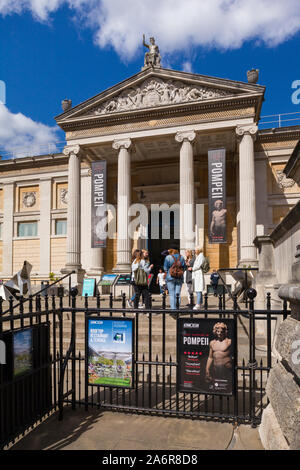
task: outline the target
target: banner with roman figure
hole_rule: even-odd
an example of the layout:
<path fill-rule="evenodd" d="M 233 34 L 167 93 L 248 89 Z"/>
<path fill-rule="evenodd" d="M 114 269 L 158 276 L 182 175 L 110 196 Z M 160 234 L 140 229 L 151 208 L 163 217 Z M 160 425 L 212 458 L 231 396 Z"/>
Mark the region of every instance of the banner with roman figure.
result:
<path fill-rule="evenodd" d="M 236 386 L 236 362 L 237 358 L 236 319 L 202 318 L 192 318 L 186 317 L 177 319 L 177 359 L 178 363 L 177 376 L 177 391 L 181 392 L 200 393 L 214 395 L 234 395 Z"/>
<path fill-rule="evenodd" d="M 226 233 L 227 221 L 226 194 L 226 149 L 217 149 L 208 151 L 208 188 L 209 192 L 208 196 L 209 206 L 209 224 L 208 228 L 209 232 L 209 244 L 227 243 Z"/>
<path fill-rule="evenodd" d="M 106 180 L 107 176 L 106 161 L 97 161 L 92 163 L 91 206 L 91 227 L 92 231 L 91 238 L 91 248 L 106 248 L 106 242 L 105 222 L 106 218 Z"/>

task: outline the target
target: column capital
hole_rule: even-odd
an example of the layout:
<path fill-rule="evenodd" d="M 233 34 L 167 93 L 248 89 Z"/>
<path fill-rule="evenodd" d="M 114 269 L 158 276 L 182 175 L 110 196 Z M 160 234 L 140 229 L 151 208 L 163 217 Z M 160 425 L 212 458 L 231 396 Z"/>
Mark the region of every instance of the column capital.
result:
<path fill-rule="evenodd" d="M 256 135 L 257 137 L 258 126 L 255 124 L 248 124 L 246 125 L 238 125 L 236 128 L 236 133 L 239 138 L 241 138 L 245 135 L 250 135 L 255 141 Z"/>
<path fill-rule="evenodd" d="M 132 142 L 131 139 L 123 139 L 121 140 L 115 140 L 112 145 L 113 149 L 116 150 L 123 149 L 127 149 L 127 150 L 132 146 Z"/>
<path fill-rule="evenodd" d="M 69 156 L 71 154 L 79 155 L 82 150 L 80 146 L 81 145 L 74 145 L 72 146 L 66 146 L 63 151 L 63 153 L 67 156 Z"/>
<path fill-rule="evenodd" d="M 195 131 L 185 131 L 183 132 L 177 132 L 177 134 L 175 136 L 175 140 L 180 143 L 184 142 L 185 141 L 194 142 L 196 135 Z"/>

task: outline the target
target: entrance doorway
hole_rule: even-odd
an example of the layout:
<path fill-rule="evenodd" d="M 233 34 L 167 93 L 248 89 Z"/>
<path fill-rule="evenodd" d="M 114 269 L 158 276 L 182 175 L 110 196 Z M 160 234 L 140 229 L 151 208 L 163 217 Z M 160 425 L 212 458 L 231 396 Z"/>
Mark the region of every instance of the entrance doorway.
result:
<path fill-rule="evenodd" d="M 154 275 L 151 283 L 150 290 L 153 293 L 159 293 L 159 287 L 156 283 L 156 278 L 160 268 L 163 268 L 165 256 L 162 255 L 162 252 L 168 249 L 173 245 L 180 247 L 180 240 L 178 237 L 178 228 L 176 231 L 175 220 L 179 224 L 179 211 L 176 210 L 172 211 L 167 210 L 165 211 L 150 212 L 149 216 L 148 235 L 148 247 L 151 262 L 154 266 L 152 271 Z"/>

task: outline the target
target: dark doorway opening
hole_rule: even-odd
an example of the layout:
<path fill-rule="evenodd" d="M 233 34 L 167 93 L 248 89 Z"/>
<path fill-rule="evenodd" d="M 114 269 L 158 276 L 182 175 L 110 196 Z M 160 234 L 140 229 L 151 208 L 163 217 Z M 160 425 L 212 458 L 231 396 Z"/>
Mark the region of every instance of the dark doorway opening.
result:
<path fill-rule="evenodd" d="M 164 211 L 164 217 L 163 215 L 163 211 L 159 211 L 159 213 L 149 214 L 148 239 L 148 247 L 151 262 L 154 266 L 152 272 L 154 275 L 151 283 L 150 290 L 153 293 L 159 293 L 159 287 L 156 283 L 156 278 L 160 268 L 163 268 L 165 257 L 160 253 L 170 248 L 171 244 L 180 247 L 180 239 L 176 237 L 177 235 L 175 225 L 176 216 L 175 211 Z M 169 237 L 165 238 L 166 233 L 169 233 Z"/>

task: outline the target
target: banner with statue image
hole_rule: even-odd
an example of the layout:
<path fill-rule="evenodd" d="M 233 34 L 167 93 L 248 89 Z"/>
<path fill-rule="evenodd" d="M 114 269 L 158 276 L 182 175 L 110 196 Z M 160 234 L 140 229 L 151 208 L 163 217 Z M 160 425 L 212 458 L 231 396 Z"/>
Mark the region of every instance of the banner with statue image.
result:
<path fill-rule="evenodd" d="M 209 243 L 212 244 L 226 243 L 227 241 L 226 231 L 227 227 L 226 189 L 226 149 L 217 149 L 208 151 L 208 185 L 209 219 L 208 231 L 209 229 Z"/>
<path fill-rule="evenodd" d="M 106 182 L 107 174 L 106 161 L 97 161 L 92 163 L 91 167 L 92 171 L 91 198 L 91 227 L 92 231 L 91 238 L 91 248 L 106 248 L 106 235 L 105 231 L 106 209 Z"/>

